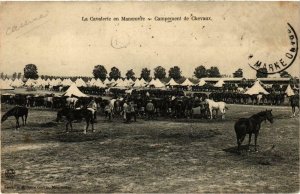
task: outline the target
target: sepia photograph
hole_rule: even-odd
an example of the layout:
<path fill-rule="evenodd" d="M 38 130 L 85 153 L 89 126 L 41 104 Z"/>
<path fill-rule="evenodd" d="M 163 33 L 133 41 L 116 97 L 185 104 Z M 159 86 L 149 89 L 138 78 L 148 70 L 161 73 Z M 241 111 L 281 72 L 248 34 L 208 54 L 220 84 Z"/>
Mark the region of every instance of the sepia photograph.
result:
<path fill-rule="evenodd" d="M 1 162 L 1 193 L 299 193 L 299 89 L 300 61 L 298 45 L 300 30 L 300 2 L 283 2 L 167 1 L 161 1 L 51 2 L 0 2 L 0 38 Z"/>

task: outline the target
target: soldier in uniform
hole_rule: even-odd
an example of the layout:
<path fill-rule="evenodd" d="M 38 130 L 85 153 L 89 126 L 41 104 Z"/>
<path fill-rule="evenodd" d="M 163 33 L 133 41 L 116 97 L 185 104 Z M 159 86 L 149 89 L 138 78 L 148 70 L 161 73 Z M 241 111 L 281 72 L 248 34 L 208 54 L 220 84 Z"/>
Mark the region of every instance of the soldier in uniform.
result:
<path fill-rule="evenodd" d="M 152 100 L 149 100 L 149 101 L 146 106 L 147 116 L 148 114 L 148 119 L 154 119 L 154 112 L 155 108 L 153 102 L 152 104 Z"/>

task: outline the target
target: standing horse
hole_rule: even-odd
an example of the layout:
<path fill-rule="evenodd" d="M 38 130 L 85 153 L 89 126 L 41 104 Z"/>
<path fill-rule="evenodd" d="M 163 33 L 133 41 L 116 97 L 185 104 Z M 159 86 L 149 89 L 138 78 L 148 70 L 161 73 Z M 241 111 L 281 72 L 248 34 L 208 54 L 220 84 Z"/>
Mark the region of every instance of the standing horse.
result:
<path fill-rule="evenodd" d="M 298 115 L 300 111 L 299 108 L 299 95 L 297 94 L 290 97 L 290 102 L 292 109 L 292 116 L 290 117 L 295 117 L 296 115 L 296 107 L 298 107 Z"/>
<path fill-rule="evenodd" d="M 240 147 L 246 135 L 249 134 L 248 150 L 250 147 L 252 133 L 256 134 L 255 135 L 255 151 L 257 151 L 257 147 L 256 149 L 257 143 L 257 139 L 261 125 L 262 121 L 266 121 L 267 120 L 271 123 L 273 123 L 273 119 L 272 110 L 266 110 L 253 115 L 249 118 L 241 118 L 236 122 L 234 126 L 236 134 L 238 147 L 238 152 L 240 152 Z"/>
<path fill-rule="evenodd" d="M 67 106 L 69 106 L 71 108 L 75 108 L 76 106 L 76 104 L 78 100 L 78 98 L 74 97 L 68 97 L 66 100 Z"/>
<path fill-rule="evenodd" d="M 229 108 L 227 107 L 225 102 L 219 101 L 221 102 L 216 102 L 213 100 L 209 99 L 205 99 L 205 103 L 207 103 L 210 115 L 210 119 L 214 118 L 213 117 L 213 113 L 212 115 L 213 110 L 214 110 L 218 111 L 219 109 L 222 115 L 222 117 L 220 118 L 224 119 L 225 117 L 226 108 L 227 109 Z"/>
<path fill-rule="evenodd" d="M 28 115 L 28 109 L 25 107 L 17 106 L 11 109 L 2 116 L 1 123 L 2 123 L 9 117 L 14 116 L 16 119 L 16 129 L 20 127 L 19 122 L 19 117 L 21 117 L 23 122 L 23 126 L 27 125 L 26 124 L 27 119 Z M 24 118 L 25 116 L 25 120 Z"/>
<path fill-rule="evenodd" d="M 88 110 L 87 108 L 77 109 L 64 108 L 57 113 L 57 116 L 56 121 L 57 121 L 61 120 L 62 116 L 65 116 L 67 120 L 66 126 L 66 130 L 67 134 L 69 132 L 68 127 L 70 124 L 71 131 L 73 130 L 72 123 L 75 120 L 80 121 L 84 118 L 86 122 L 86 128 L 85 128 L 83 133 L 86 134 L 88 128 L 90 123 L 91 123 L 92 127 L 92 132 L 94 132 L 94 116 L 92 112 L 93 111 Z"/>

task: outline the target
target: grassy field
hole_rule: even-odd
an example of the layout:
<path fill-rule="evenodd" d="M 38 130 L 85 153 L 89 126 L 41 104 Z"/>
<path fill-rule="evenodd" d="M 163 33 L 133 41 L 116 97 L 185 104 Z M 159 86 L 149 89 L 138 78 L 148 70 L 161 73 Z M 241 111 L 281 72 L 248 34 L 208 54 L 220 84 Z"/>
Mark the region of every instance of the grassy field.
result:
<path fill-rule="evenodd" d="M 51 110 L 30 109 L 28 125 L 16 131 L 14 129 L 15 121 L 12 117 L 2 124 L 1 131 L 1 156 L 2 192 L 290 192 L 299 192 L 299 118 L 289 118 L 291 111 L 289 107 L 272 107 L 275 120 L 273 124 L 263 122 L 258 142 L 259 153 L 254 152 L 252 146 L 250 152 L 243 150 L 241 155 L 235 154 L 236 144 L 235 134 L 233 129 L 234 123 L 239 117 L 248 117 L 257 112 L 265 109 L 267 107 L 231 105 L 225 120 L 182 120 L 160 119 L 152 121 L 139 120 L 135 123 L 125 124 L 120 120 L 109 122 L 105 121 L 103 117 L 98 117 L 95 134 L 89 131 L 86 136 L 82 132 L 85 123 L 77 123 L 73 125 L 75 131 L 68 134 L 64 133 L 65 128 L 64 123 L 55 123 L 56 112 Z M 10 179 L 5 176 L 6 169 L 14 169 L 16 173 L 14 179 Z M 8 106 L 2 104 L 2 113 L 8 110 Z M 248 136 L 244 143 L 248 142 Z"/>

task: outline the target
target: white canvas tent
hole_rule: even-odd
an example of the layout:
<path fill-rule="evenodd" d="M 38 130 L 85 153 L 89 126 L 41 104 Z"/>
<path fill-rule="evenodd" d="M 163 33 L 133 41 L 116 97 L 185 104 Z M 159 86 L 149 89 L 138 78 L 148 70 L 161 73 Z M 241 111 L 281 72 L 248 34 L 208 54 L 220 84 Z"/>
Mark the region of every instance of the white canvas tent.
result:
<path fill-rule="evenodd" d="M 76 80 L 75 83 L 77 87 L 86 87 L 87 86 L 85 82 L 80 78 Z"/>
<path fill-rule="evenodd" d="M 203 79 L 200 79 L 199 83 L 196 85 L 200 86 L 204 86 L 206 83 L 207 82 Z"/>
<path fill-rule="evenodd" d="M 93 86 L 94 84 L 97 80 L 93 78 L 88 82 L 88 85 Z"/>
<path fill-rule="evenodd" d="M 88 96 L 80 91 L 77 87 L 75 83 L 73 83 L 63 95 L 64 96 L 73 96 L 71 95 L 78 97 L 88 97 Z"/>
<path fill-rule="evenodd" d="M 287 96 L 291 96 L 295 95 L 293 90 L 289 84 L 285 92 L 287 95 Z"/>
<path fill-rule="evenodd" d="M 137 79 L 136 80 L 134 83 L 134 87 L 145 87 L 146 86 L 146 82 L 142 79 L 141 80 Z"/>
<path fill-rule="evenodd" d="M 9 81 L 5 80 L 0 80 L 0 90 L 13 90 L 14 88 L 9 85 Z"/>
<path fill-rule="evenodd" d="M 216 87 L 223 87 L 224 83 L 223 79 L 221 79 L 213 86 Z"/>
<path fill-rule="evenodd" d="M 16 79 L 12 82 L 11 86 L 14 87 L 20 87 L 24 85 L 23 81 L 20 79 Z"/>
<path fill-rule="evenodd" d="M 184 86 L 190 86 L 195 85 L 195 84 L 191 82 L 187 77 L 184 82 L 179 85 Z"/>
<path fill-rule="evenodd" d="M 166 85 L 172 86 L 176 86 L 179 85 L 172 77 L 170 80 Z"/>
<path fill-rule="evenodd" d="M 73 84 L 73 82 L 68 78 L 69 79 L 65 79 L 60 83 L 64 86 L 69 86 Z"/>
<path fill-rule="evenodd" d="M 29 78 L 26 82 L 25 85 L 26 86 L 34 86 L 35 84 L 35 80 Z"/>
<path fill-rule="evenodd" d="M 92 86 L 95 86 L 100 88 L 104 88 L 107 86 L 99 79 L 98 79 L 94 82 L 93 82 Z"/>
<path fill-rule="evenodd" d="M 150 86 L 154 86 L 156 88 L 161 88 L 166 86 L 158 79 L 152 79 L 149 83 L 148 85 Z"/>
<path fill-rule="evenodd" d="M 253 95 L 261 93 L 265 94 L 269 94 L 269 92 L 268 92 L 263 88 L 259 82 L 260 81 L 256 81 L 253 86 L 246 91 L 245 94 Z"/>

